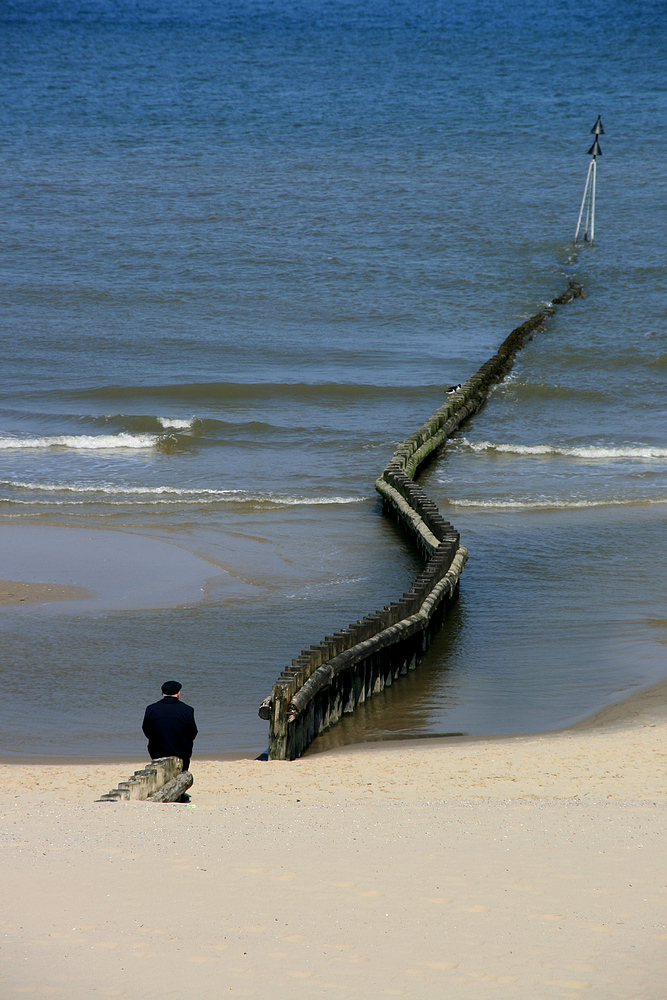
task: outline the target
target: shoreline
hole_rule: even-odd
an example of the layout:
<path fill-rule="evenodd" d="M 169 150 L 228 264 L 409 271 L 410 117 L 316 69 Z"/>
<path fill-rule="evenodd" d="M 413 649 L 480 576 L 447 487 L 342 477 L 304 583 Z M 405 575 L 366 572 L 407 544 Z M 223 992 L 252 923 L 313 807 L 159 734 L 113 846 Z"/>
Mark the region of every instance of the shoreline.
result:
<path fill-rule="evenodd" d="M 549 733 L 487 737 L 412 740 L 353 745 L 288 761 L 261 761 L 254 755 L 195 755 L 191 768 L 194 775 L 192 798 L 195 805 L 213 808 L 232 803 L 322 802 L 359 803 L 364 801 L 418 803 L 446 800 L 548 798 L 667 802 L 667 751 L 667 681 L 662 681 L 565 729 Z M 0 761 L 0 799 L 34 798 L 43 801 L 91 803 L 148 763 L 145 755 L 108 759 L 4 759 Z"/>
<path fill-rule="evenodd" d="M 190 805 L 95 801 L 144 761 L 67 765 L 0 765 L 4 941 L 0 977 L 6 997 L 47 993 L 61 1000 L 88 1000 L 93 995 L 170 1000 L 195 993 L 202 1000 L 218 1000 L 222 992 L 252 998 L 268 994 L 300 1000 L 334 996 L 349 1000 L 388 995 L 420 1000 L 446 996 L 452 1000 L 555 1000 L 584 994 L 595 1000 L 660 1000 L 667 992 L 664 867 L 667 818 L 667 680 L 551 734 L 438 742 L 425 740 L 343 748 L 290 761 L 194 759 Z"/>
<path fill-rule="evenodd" d="M 411 737 L 353 743 L 320 751 L 307 752 L 300 760 L 307 761 L 359 754 L 385 752 L 396 750 L 424 749 L 487 743 L 502 743 L 519 740 L 540 739 L 573 733 L 605 729 L 614 725 L 626 728 L 644 712 L 661 713 L 667 723 L 667 678 L 656 683 L 640 688 L 621 700 L 600 708 L 582 720 L 557 729 L 524 733 Z M 53 755 L 0 755 L 0 766 L 111 766 L 134 766 L 140 757 L 124 754 L 84 756 Z M 195 750 L 193 765 L 206 762 L 247 761 L 267 762 L 257 760 L 263 752 L 233 751 L 197 755 Z M 289 762 L 269 762 L 295 765 L 296 761 Z M 148 761 L 141 758 L 144 764 Z"/>
<path fill-rule="evenodd" d="M 562 734 L 606 728 L 615 725 L 625 728 L 645 710 L 662 711 L 667 722 L 667 678 L 653 684 L 640 688 L 621 700 L 596 710 L 581 720 L 552 730 L 534 731 L 523 733 L 440 736 L 392 739 L 354 743 L 305 754 L 305 758 L 340 755 L 363 751 L 374 752 L 394 745 L 425 749 L 431 746 L 465 745 L 476 743 L 501 742 L 522 739 L 537 739 Z"/>
<path fill-rule="evenodd" d="M 58 1000 L 87 1000 L 95 994 L 152 1000 L 175 1000 L 194 991 L 200 1000 L 218 1000 L 222 992 L 252 998 L 270 993 L 298 1000 L 335 996 L 348 1000 L 391 995 L 417 1000 L 446 996 L 454 1000 L 557 1000 L 583 994 L 595 1000 L 659 1000 L 667 993 L 664 867 L 667 808 L 667 680 L 661 680 L 560 730 L 533 734 L 420 739 L 354 744 L 288 761 L 259 762 L 253 754 L 195 755 L 189 805 L 96 801 L 147 762 L 145 757 L 0 760 L 1 866 L 6 899 L 0 980 L 7 997 L 47 992 Z"/>

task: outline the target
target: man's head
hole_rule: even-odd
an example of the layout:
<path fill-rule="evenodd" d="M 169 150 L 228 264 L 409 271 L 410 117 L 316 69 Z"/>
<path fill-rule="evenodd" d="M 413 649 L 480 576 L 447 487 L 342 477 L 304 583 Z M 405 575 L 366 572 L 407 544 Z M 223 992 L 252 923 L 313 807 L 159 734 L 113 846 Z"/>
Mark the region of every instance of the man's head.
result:
<path fill-rule="evenodd" d="M 174 680 L 170 680 L 163 683 L 161 689 L 163 695 L 169 697 L 178 697 L 182 687 L 180 683 Z"/>

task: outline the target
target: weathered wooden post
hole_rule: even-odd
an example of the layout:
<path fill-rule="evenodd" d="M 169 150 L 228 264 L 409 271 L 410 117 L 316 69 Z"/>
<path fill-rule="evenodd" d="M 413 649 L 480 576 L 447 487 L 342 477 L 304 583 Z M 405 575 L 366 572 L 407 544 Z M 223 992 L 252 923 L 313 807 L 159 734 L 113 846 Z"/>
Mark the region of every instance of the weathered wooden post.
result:
<path fill-rule="evenodd" d="M 179 798 L 187 788 L 193 784 L 193 778 L 191 774 L 182 770 L 183 761 L 179 758 L 173 756 L 154 760 L 144 768 L 137 771 L 128 780 L 120 782 L 116 788 L 105 794 L 96 801 L 103 802 L 115 802 L 123 800 L 172 802 Z"/>

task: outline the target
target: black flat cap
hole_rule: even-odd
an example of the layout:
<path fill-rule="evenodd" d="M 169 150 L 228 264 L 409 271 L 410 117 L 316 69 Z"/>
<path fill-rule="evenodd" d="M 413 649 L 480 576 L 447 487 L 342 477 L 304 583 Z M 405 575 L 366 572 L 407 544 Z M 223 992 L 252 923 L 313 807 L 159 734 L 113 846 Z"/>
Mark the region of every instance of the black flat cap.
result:
<path fill-rule="evenodd" d="M 161 689 L 162 693 L 167 696 L 171 696 L 175 695 L 181 691 L 182 684 L 174 680 L 170 680 L 163 683 Z"/>

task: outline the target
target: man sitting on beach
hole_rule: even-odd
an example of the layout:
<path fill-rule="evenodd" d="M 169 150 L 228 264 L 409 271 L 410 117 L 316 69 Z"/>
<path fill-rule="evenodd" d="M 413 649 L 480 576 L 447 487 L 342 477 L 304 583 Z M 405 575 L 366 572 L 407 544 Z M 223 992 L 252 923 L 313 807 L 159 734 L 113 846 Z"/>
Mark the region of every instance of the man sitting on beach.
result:
<path fill-rule="evenodd" d="M 194 708 L 180 701 L 180 693 L 182 686 L 179 682 L 171 680 L 162 684 L 161 690 L 164 697 L 159 701 L 148 705 L 145 711 L 142 729 L 148 740 L 148 751 L 151 759 L 173 756 L 181 758 L 183 762 L 183 771 L 188 771 L 194 742 L 198 732 L 194 717 Z"/>

